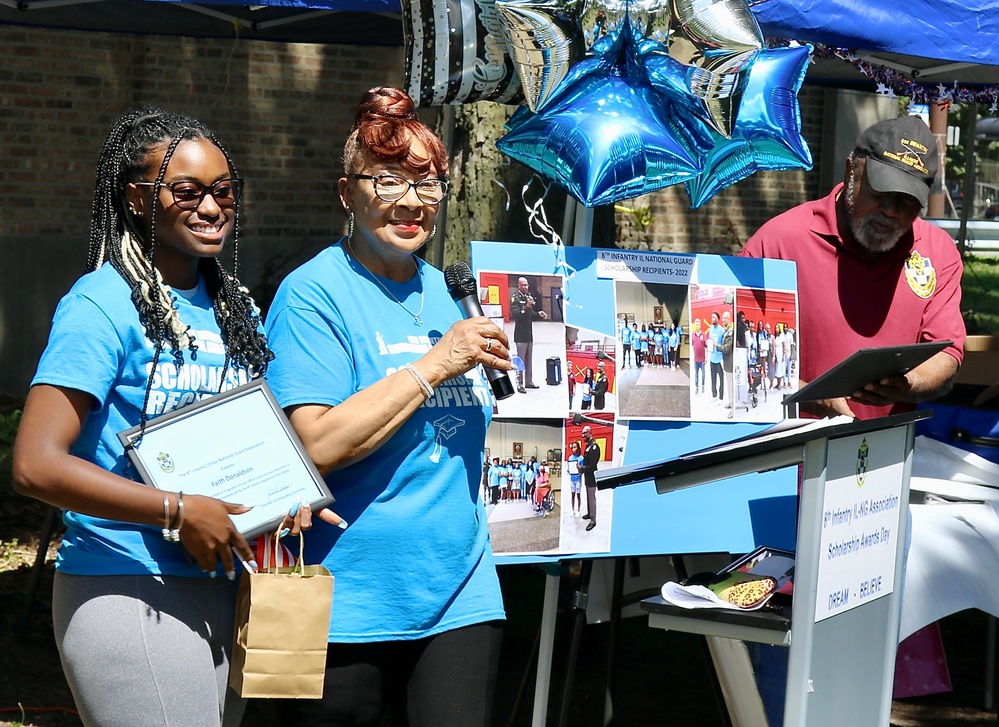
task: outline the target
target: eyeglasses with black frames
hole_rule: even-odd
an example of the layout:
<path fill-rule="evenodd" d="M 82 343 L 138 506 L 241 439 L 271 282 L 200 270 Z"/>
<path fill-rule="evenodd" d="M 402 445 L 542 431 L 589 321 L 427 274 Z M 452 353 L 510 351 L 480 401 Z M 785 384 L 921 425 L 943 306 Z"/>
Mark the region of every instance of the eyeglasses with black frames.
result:
<path fill-rule="evenodd" d="M 352 174 L 351 178 L 372 180 L 375 193 L 382 201 L 392 203 L 399 201 L 409 192 L 410 188 L 414 188 L 420 200 L 426 204 L 437 204 L 443 200 L 449 189 L 449 184 L 446 180 L 434 178 L 423 179 L 413 182 L 399 176 L 387 173 L 383 173 L 378 175 Z"/>
<path fill-rule="evenodd" d="M 169 183 L 161 183 L 161 187 L 169 189 L 177 207 L 184 209 L 195 209 L 200 206 L 206 195 L 210 194 L 218 206 L 223 208 L 234 207 L 240 196 L 245 181 L 240 178 L 229 178 L 220 180 L 209 186 L 190 180 L 185 180 Z M 133 182 L 137 186 L 157 186 L 152 182 Z"/>

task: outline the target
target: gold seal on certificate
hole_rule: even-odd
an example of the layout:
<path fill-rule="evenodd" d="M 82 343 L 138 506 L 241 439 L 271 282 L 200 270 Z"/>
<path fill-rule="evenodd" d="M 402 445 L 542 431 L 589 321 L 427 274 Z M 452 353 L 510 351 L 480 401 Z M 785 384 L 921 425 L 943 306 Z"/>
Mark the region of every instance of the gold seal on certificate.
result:
<path fill-rule="evenodd" d="M 167 491 L 204 495 L 253 508 L 249 512 L 231 517 L 241 533 L 249 538 L 276 528 L 294 501 L 309 502 L 315 510 L 333 503 L 333 497 L 263 378 L 248 383 L 169 413 L 146 423 L 144 433 L 138 425 L 118 434 L 128 456 L 146 484 Z"/>

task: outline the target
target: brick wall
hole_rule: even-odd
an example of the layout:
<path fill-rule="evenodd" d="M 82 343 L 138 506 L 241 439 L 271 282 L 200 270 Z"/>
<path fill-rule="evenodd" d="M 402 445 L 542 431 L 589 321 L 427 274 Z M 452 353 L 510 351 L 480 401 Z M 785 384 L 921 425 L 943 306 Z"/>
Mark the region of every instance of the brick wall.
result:
<path fill-rule="evenodd" d="M 375 85 L 404 83 L 402 49 L 141 36 L 0 26 L 0 392 L 23 396 L 44 343 L 55 303 L 83 270 L 86 257 L 94 167 L 108 127 L 122 111 L 145 102 L 186 112 L 204 121 L 228 148 L 242 176 L 248 179 L 240 244 L 241 278 L 266 300 L 283 273 L 342 233 L 345 219 L 336 194 L 341 152 L 351 121 L 350 114 L 363 91 Z"/>
<path fill-rule="evenodd" d="M 815 166 L 811 172 L 800 170 L 774 172 L 758 172 L 737 184 L 722 190 L 698 210 L 690 210 L 688 198 L 682 184 L 655 194 L 620 203 L 621 207 L 647 208 L 653 223 L 644 230 L 638 229 L 631 214 L 618 214 L 618 245 L 631 249 L 665 250 L 677 252 L 731 254 L 737 252 L 749 237 L 763 222 L 797 204 L 822 195 L 826 190 L 819 189 L 818 163 L 822 155 L 823 126 L 825 118 L 824 89 L 806 85 L 799 91 L 803 135 L 808 143 Z"/>
<path fill-rule="evenodd" d="M 401 49 L 173 38 L 0 27 L 0 129 L 5 143 L 0 148 L 0 235 L 86 235 L 93 167 L 109 124 L 125 109 L 145 102 L 189 112 L 214 129 L 230 151 L 249 184 L 246 194 L 247 238 L 280 238 L 285 242 L 327 237 L 343 223 L 329 214 L 343 140 L 350 125 L 350 111 L 363 91 L 376 83 L 402 83 Z M 59 215 L 38 215 L 37 209 L 59 210 Z"/>
<path fill-rule="evenodd" d="M 283 275 L 343 232 L 345 220 L 336 193 L 342 145 L 349 128 L 351 111 L 363 91 L 377 84 L 404 84 L 402 49 L 145 36 L 0 26 L 0 392 L 23 396 L 44 343 L 55 304 L 82 271 L 86 256 L 94 165 L 108 127 L 121 112 L 140 103 L 153 103 L 193 114 L 214 129 L 248 182 L 240 241 L 241 278 L 265 304 Z M 633 215 L 617 213 L 618 246 L 640 249 L 732 253 L 767 218 L 819 193 L 816 172 L 759 173 L 719 194 L 698 211 L 691 211 L 682 185 L 620 204 L 624 207 L 647 207 L 652 223 L 645 231 L 635 228 Z M 806 86 L 800 93 L 804 133 L 817 163 L 823 120 L 823 90 Z"/>

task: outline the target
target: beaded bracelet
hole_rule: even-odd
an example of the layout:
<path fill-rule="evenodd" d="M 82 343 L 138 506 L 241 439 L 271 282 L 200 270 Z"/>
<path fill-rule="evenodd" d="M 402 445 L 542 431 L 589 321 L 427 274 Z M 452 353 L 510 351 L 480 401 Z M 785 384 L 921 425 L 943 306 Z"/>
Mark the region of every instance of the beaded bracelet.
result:
<path fill-rule="evenodd" d="M 412 363 L 408 363 L 403 366 L 413 377 L 419 385 L 426 399 L 432 398 L 434 394 L 434 391 L 430 384 L 416 368 Z"/>

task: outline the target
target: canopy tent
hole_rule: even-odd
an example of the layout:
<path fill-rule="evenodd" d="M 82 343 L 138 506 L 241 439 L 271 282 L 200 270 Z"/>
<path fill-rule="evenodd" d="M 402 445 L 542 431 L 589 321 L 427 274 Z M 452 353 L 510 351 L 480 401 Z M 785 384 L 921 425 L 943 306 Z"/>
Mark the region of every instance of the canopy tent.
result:
<path fill-rule="evenodd" d="M 789 39 L 856 51 L 859 60 L 927 88 L 936 84 L 937 90 L 929 100 L 948 97 L 945 86 L 980 87 L 994 110 L 999 103 L 999 0 L 910 0 L 903 8 L 891 0 L 747 0 L 766 37 Z M 253 5 L 236 5 L 226 0 L 202 0 L 196 4 L 171 0 L 0 0 L 0 25 L 21 25 L 129 33 L 353 45 L 398 46 L 404 42 L 402 3 L 418 0 L 259 0 Z M 874 82 L 850 63 L 820 51 L 809 66 L 807 81 L 843 87 L 871 88 Z M 477 0 L 437 0 L 455 8 Z"/>
<path fill-rule="evenodd" d="M 927 59 L 940 59 L 956 63 L 999 65 L 999 4 L 994 0 L 908 0 L 904 4 L 880 0 L 750 0 L 751 8 L 766 35 L 818 42 L 841 47 L 885 52 Z"/>
<path fill-rule="evenodd" d="M 750 0 L 749 4 L 766 35 L 859 50 L 862 57 L 872 63 L 887 66 L 927 83 L 999 84 L 999 3 L 994 0 L 909 0 L 903 8 L 890 0 Z M 401 0 L 259 0 L 253 5 L 238 5 L 218 0 L 203 0 L 197 3 L 139 0 L 0 0 L 0 24 L 206 37 L 234 37 L 291 42 L 395 46 L 403 44 Z M 809 71 L 809 79 L 847 85 L 867 82 L 851 65 L 836 58 L 817 61 Z"/>
<path fill-rule="evenodd" d="M 112 32 L 218 38 L 240 37 L 251 40 L 355 45 L 400 46 L 403 42 L 400 0 L 258 0 L 252 5 L 240 5 L 214 0 L 202 0 L 197 3 L 138 0 L 0 0 L 0 24 Z"/>

